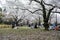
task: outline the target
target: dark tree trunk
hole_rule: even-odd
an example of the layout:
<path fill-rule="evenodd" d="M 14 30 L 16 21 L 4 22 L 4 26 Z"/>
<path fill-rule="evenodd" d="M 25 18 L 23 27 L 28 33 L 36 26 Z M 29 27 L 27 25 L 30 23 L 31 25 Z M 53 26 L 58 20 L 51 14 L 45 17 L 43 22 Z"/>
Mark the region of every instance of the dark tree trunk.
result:
<path fill-rule="evenodd" d="M 49 26 L 48 24 L 48 20 L 46 19 L 48 19 L 46 13 L 47 15 L 46 10 L 45 5 L 44 5 L 42 0 L 41 1 L 41 3 L 40 3 L 42 7 L 43 11 L 42 10 L 43 14 L 43 17 L 44 21 L 43 19 L 44 23 L 43 25 L 45 28 L 45 30 L 48 30 Z"/>
<path fill-rule="evenodd" d="M 12 28 L 16 27 L 14 26 L 16 25 L 12 25 Z"/>
<path fill-rule="evenodd" d="M 30 24 L 26 25 L 29 27 L 30 27 Z"/>
<path fill-rule="evenodd" d="M 16 26 L 19 26 L 18 21 L 14 21 L 16 22 Z"/>
<path fill-rule="evenodd" d="M 39 21 L 38 25 L 41 26 L 41 23 L 40 18 L 39 16 Z"/>
<path fill-rule="evenodd" d="M 50 30 L 48 29 L 49 27 L 49 26 L 48 22 L 44 22 L 44 25 L 43 25 L 45 28 L 45 30 Z"/>
<path fill-rule="evenodd" d="M 43 4 L 43 0 L 41 0 L 41 3 L 40 3 L 43 9 L 44 28 L 45 27 L 45 30 L 49 30 L 48 28 L 49 28 L 49 24 L 48 24 L 49 18 L 52 11 L 56 7 L 54 6 L 48 11 L 48 15 L 46 11 L 45 5 Z M 47 14 L 47 15 L 46 15 Z"/>
<path fill-rule="evenodd" d="M 27 25 L 29 25 L 29 21 L 27 19 Z"/>
<path fill-rule="evenodd" d="M 35 23 L 34 28 L 37 28 L 37 23 Z"/>
<path fill-rule="evenodd" d="M 40 4 L 42 8 L 43 12 L 42 10 L 43 16 L 44 21 L 43 19 L 45 30 L 48 30 L 49 26 L 48 22 L 50 15 L 52 11 L 55 7 L 56 6 L 52 6 L 52 8 L 50 10 L 49 9 L 47 14 L 45 6 L 44 4 L 46 3 L 42 0 L 40 1 L 36 0 L 32 0 Z M 36 25 L 35 23 L 35 27 L 38 27 Z M 49 5 L 51 4 L 47 4 L 45 5 Z"/>
<path fill-rule="evenodd" d="M 15 26 L 15 22 L 12 22 L 12 28 L 16 27 Z"/>

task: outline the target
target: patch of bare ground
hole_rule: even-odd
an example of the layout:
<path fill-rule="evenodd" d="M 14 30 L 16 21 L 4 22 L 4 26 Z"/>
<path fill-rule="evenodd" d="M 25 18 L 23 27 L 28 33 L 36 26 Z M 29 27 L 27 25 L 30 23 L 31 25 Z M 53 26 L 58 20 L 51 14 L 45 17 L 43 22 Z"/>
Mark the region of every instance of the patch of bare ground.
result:
<path fill-rule="evenodd" d="M 3 33 L 6 31 L 1 32 L 0 33 L 0 40 L 60 40 L 60 31 L 47 31 L 35 30 L 17 30 L 19 31 L 15 30 L 9 30 L 8 32 L 7 30 L 5 34 Z M 1 29 L 1 31 L 2 31 L 2 30 Z"/>

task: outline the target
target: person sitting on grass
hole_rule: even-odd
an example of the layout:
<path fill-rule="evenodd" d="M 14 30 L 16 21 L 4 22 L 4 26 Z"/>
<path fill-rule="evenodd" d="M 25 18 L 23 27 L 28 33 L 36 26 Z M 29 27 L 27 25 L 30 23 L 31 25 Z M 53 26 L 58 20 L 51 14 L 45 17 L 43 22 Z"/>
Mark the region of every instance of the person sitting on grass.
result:
<path fill-rule="evenodd" d="M 56 30 L 60 31 L 60 26 L 56 26 L 55 29 Z"/>

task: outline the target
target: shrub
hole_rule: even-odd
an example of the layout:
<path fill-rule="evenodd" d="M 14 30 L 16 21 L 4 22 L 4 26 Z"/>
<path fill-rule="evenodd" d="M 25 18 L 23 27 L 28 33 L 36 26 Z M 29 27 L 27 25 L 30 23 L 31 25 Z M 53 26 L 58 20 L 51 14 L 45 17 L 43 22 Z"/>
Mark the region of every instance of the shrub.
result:
<path fill-rule="evenodd" d="M 11 25 L 7 25 L 3 24 L 4 25 L 0 25 L 0 28 L 12 28 L 12 26 Z"/>

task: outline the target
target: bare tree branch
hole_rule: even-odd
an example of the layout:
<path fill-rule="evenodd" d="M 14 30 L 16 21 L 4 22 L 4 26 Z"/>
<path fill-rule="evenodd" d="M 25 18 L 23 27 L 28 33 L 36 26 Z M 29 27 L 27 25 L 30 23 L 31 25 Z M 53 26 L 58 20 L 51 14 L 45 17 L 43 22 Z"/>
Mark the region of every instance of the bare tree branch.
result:
<path fill-rule="evenodd" d="M 52 11 L 55 7 L 56 6 L 52 7 L 49 11 L 47 16 L 47 20 L 49 20 L 50 15 Z"/>
<path fill-rule="evenodd" d="M 33 0 L 30 2 L 34 1 L 40 4 L 41 4 L 42 1 L 45 5 L 54 7 L 55 8 L 59 8 L 60 10 L 60 7 L 56 6 L 51 5 L 53 4 L 48 4 L 46 3 L 42 0 L 41 1 L 41 2 L 37 0 Z M 27 10 L 33 14 L 34 13 L 38 11 L 44 11 L 42 9 L 38 9 L 33 12 L 27 9 Z M 60 12 L 52 11 L 52 13 L 60 13 Z M 48 11 L 50 10 L 44 9 Z"/>
<path fill-rule="evenodd" d="M 55 6 L 55 7 L 60 9 L 60 7 L 56 6 L 57 5 L 48 4 L 43 1 L 44 4 L 48 6 L 53 6 L 51 7 Z"/>
<path fill-rule="evenodd" d="M 38 11 L 44 11 L 42 9 L 38 9 L 34 11 L 33 12 L 28 9 L 23 9 L 19 8 L 22 10 L 26 10 L 32 13 L 32 14 Z M 60 12 L 56 11 L 52 11 L 51 13 L 60 13 Z M 48 11 L 50 10 L 45 9 Z"/>
<path fill-rule="evenodd" d="M 41 3 L 40 3 L 42 7 L 43 11 L 42 10 L 43 14 L 43 18 L 46 19 L 46 9 L 43 3 L 42 4 L 42 0 Z"/>
<path fill-rule="evenodd" d="M 38 11 L 44 11 L 42 9 L 38 9 L 34 11 L 30 11 L 29 9 L 23 9 L 19 8 L 22 10 L 26 10 L 32 13 L 32 14 Z"/>

